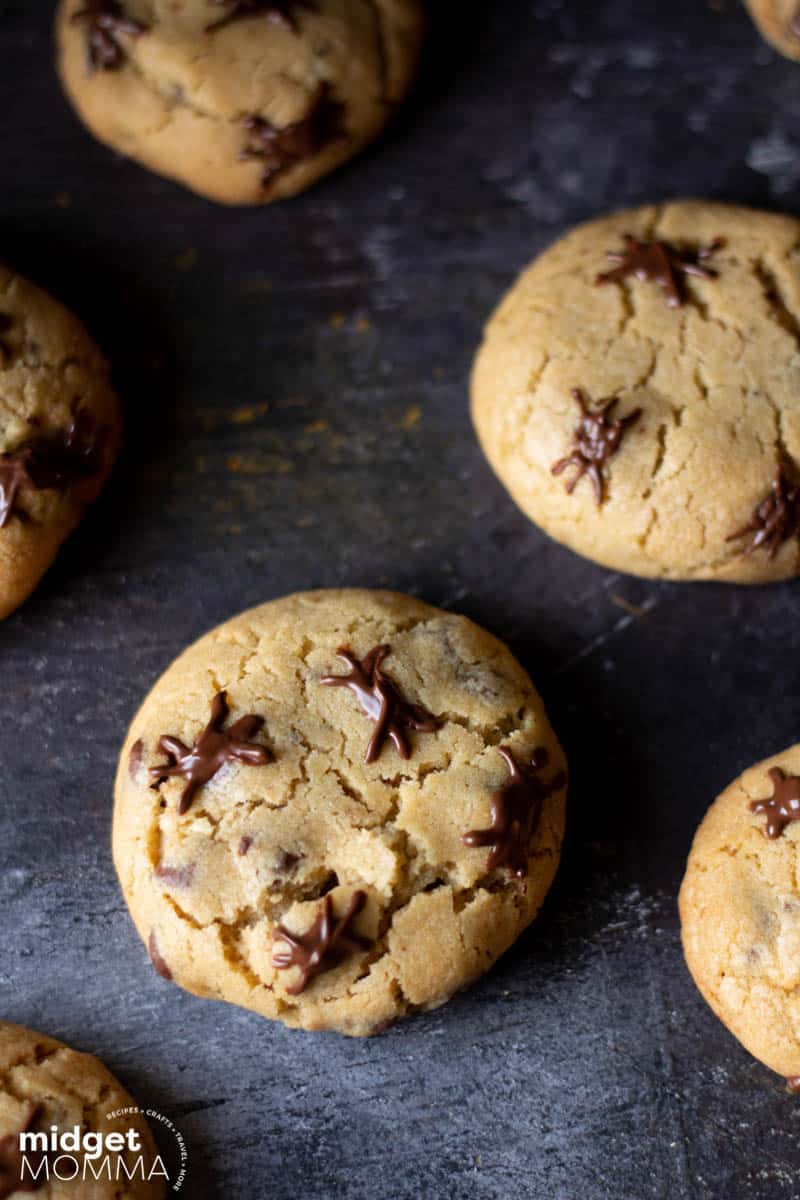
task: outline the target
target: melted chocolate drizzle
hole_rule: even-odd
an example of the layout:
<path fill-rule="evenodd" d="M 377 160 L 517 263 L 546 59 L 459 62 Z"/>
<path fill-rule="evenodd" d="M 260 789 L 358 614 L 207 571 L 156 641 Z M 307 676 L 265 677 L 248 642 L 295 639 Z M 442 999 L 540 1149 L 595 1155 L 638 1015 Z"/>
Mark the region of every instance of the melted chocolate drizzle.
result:
<path fill-rule="evenodd" d="M 754 801 L 749 806 L 751 812 L 766 815 L 765 834 L 771 839 L 777 839 L 788 825 L 800 819 L 800 776 L 787 776 L 783 770 L 774 766 L 767 773 L 773 785 L 773 796 L 764 800 Z"/>
<path fill-rule="evenodd" d="M 148 27 L 125 15 L 122 5 L 116 0 L 86 0 L 85 6 L 73 14 L 71 20 L 73 24 L 86 24 L 86 36 L 87 65 L 90 73 L 99 70 L 117 70 L 123 66 L 127 58 L 127 52 L 118 39 L 120 34 L 137 37 L 146 32 Z"/>
<path fill-rule="evenodd" d="M 782 466 L 777 464 L 770 490 L 765 497 L 755 508 L 749 523 L 727 537 L 728 542 L 752 536 L 742 552 L 742 557 L 748 557 L 761 547 L 765 548 L 771 560 L 775 557 L 781 545 L 796 533 L 800 524 L 800 488 L 791 485 Z"/>
<path fill-rule="evenodd" d="M 627 428 L 638 420 L 642 410 L 638 408 L 622 418 L 612 416 L 618 401 L 617 396 L 602 400 L 596 408 L 590 408 L 583 392 L 576 388 L 570 393 L 581 410 L 581 417 L 572 437 L 569 454 L 551 466 L 552 474 L 558 476 L 572 466 L 576 472 L 566 485 L 566 490 L 570 495 L 584 475 L 589 475 L 593 486 L 598 507 L 602 504 L 605 494 L 604 466 L 617 451 Z"/>
<path fill-rule="evenodd" d="M 302 935 L 293 934 L 281 924 L 277 927 L 273 948 L 272 965 L 279 970 L 295 967 L 299 968 L 298 981 L 285 989 L 289 995 L 301 994 L 316 975 L 336 965 L 345 956 L 363 951 L 368 948 L 368 942 L 348 932 L 352 923 L 366 903 L 366 893 L 360 890 L 354 892 L 344 916 L 338 919 L 334 918 L 331 896 L 325 896 L 319 907 L 317 915 L 311 927 Z M 278 943 L 283 943 L 285 948 L 279 950 Z"/>
<path fill-rule="evenodd" d="M 212 779 L 223 766 L 233 761 L 253 766 L 263 766 L 272 759 L 266 747 L 253 743 L 251 739 L 259 732 L 265 722 L 263 717 L 251 714 L 242 717 L 226 730 L 222 728 L 229 714 L 226 693 L 221 691 L 213 698 L 209 722 L 189 748 L 179 739 L 170 735 L 161 736 L 157 746 L 158 752 L 167 755 L 168 763 L 150 767 L 149 774 L 154 781 L 160 782 L 169 777 L 182 777 L 188 780 L 179 800 L 178 815 L 184 814 L 189 809 L 198 790 Z"/>
<path fill-rule="evenodd" d="M 706 279 L 716 278 L 718 273 L 705 265 L 706 261 L 726 244 L 724 238 L 716 238 L 706 247 L 701 247 L 692 252 L 679 250 L 663 241 L 640 241 L 626 233 L 623 237 L 624 247 L 622 251 L 608 251 L 607 256 L 612 265 L 611 270 L 599 274 L 594 281 L 596 285 L 621 282 L 631 275 L 641 281 L 654 281 L 661 287 L 669 307 L 680 307 L 684 303 L 683 277 L 690 276 Z"/>
<path fill-rule="evenodd" d="M 431 733 L 440 728 L 441 722 L 421 707 L 405 701 L 394 684 L 382 673 L 382 662 L 392 652 L 389 645 L 378 645 L 360 662 L 348 648 L 340 648 L 336 653 L 350 669 L 350 673 L 343 676 L 325 676 L 320 681 L 323 686 L 346 687 L 353 691 L 364 713 L 374 722 L 376 727 L 368 743 L 364 761 L 369 764 L 378 759 L 386 739 L 391 740 L 401 758 L 408 760 L 410 753 L 406 730 Z"/>
<path fill-rule="evenodd" d="M 39 1150 L 25 1150 L 27 1166 L 23 1180 L 23 1154 L 20 1148 L 20 1138 L 21 1134 L 30 1132 L 41 1114 L 41 1105 L 31 1103 L 27 1116 L 22 1125 L 16 1132 L 0 1137 L 0 1200 L 4 1200 L 17 1194 L 38 1192 L 46 1182 L 44 1173 L 37 1179 L 33 1178 L 30 1172 L 38 1173 L 42 1161 L 46 1152 Z"/>
<path fill-rule="evenodd" d="M 13 452 L 0 454 L 0 528 L 6 525 L 15 509 L 16 501 L 20 490 L 41 490 L 54 489 L 64 492 L 73 484 L 96 475 L 102 468 L 105 443 L 108 431 L 98 428 L 92 414 L 79 408 L 75 400 L 72 406 L 73 419 L 67 428 L 54 435 L 42 435 L 29 440 Z"/>
<path fill-rule="evenodd" d="M 530 843 L 538 828 L 544 801 L 566 785 L 566 774 L 560 771 L 548 784 L 542 781 L 537 774 L 549 763 L 549 754 L 544 747 L 537 748 L 531 756 L 530 767 L 519 767 L 510 749 L 502 746 L 499 750 L 507 765 L 509 778 L 491 797 L 491 824 L 488 829 L 469 831 L 462 836 L 463 844 L 472 847 L 491 847 L 486 869 L 506 867 L 520 879 L 527 875 Z"/>
<path fill-rule="evenodd" d="M 262 186 L 267 187 L 280 173 L 302 161 L 318 154 L 327 144 L 346 136 L 343 123 L 344 105 L 333 98 L 330 84 L 322 83 L 305 117 L 284 127 L 279 127 L 257 115 L 246 116 L 241 123 L 249 135 L 248 142 L 239 155 L 242 160 L 258 159 L 263 165 Z"/>
<path fill-rule="evenodd" d="M 206 26 L 206 32 L 213 32 L 237 21 L 259 16 L 266 16 L 275 23 L 296 32 L 299 27 L 295 9 L 304 9 L 310 11 L 317 11 L 315 0 L 209 0 L 210 4 L 217 7 L 223 7 L 230 10 L 218 20 Z"/>

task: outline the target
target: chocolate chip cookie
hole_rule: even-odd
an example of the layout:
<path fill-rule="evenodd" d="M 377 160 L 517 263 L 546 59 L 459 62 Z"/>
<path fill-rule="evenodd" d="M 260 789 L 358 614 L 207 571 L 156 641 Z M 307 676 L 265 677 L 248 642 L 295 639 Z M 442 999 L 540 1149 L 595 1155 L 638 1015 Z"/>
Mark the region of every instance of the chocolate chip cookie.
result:
<path fill-rule="evenodd" d="M 16 1025 L 0 1021 L 0 1200 L 35 1193 L 47 1197 L 72 1197 L 79 1200 L 161 1200 L 166 1194 L 165 1179 L 167 1168 L 159 1158 L 150 1129 L 138 1106 L 98 1059 L 73 1050 L 49 1037 Z M 74 1138 L 76 1127 L 84 1145 L 77 1147 L 70 1141 L 60 1143 L 64 1136 Z M 32 1144 L 20 1140 L 21 1135 L 29 1135 Z M 53 1128 L 58 1136 L 57 1147 L 53 1146 Z"/>
<path fill-rule="evenodd" d="M 755 583 L 795 576 L 800 568 L 800 226 L 796 218 L 695 200 L 643 208 L 604 217 L 574 230 L 541 255 L 512 288 L 489 323 L 473 374 L 473 417 L 480 441 L 492 467 L 525 513 L 555 539 L 609 568 L 642 576 Z"/>
<path fill-rule="evenodd" d="M 697 985 L 712 1009 L 749 1052 L 800 1088 L 800 812 L 800 745 L 746 770 L 713 804 L 696 833 L 680 895 L 682 934 L 686 961 Z"/>
<path fill-rule="evenodd" d="M 800 59 L 800 2 L 796 0 L 745 0 L 747 6 L 755 23 L 762 34 L 776 49 L 789 58 Z"/>
<path fill-rule="evenodd" d="M 7 616 L 27 598 L 53 560 L 62 542 L 79 522 L 87 506 L 99 495 L 113 464 L 121 438 L 121 411 L 110 381 L 108 365 L 81 324 L 62 305 L 29 282 L 0 265 L 0 618 Z"/>
<path fill-rule="evenodd" d="M 259 204 L 297 193 L 356 154 L 379 134 L 413 82 L 424 34 L 424 9 L 417 0 L 61 0 L 57 21 L 59 65 L 64 87 L 83 121 L 99 139 L 125 155 L 211 199 L 228 204 Z"/>
<path fill-rule="evenodd" d="M 437 1006 L 485 972 L 537 914 L 557 867 L 563 831 L 566 781 L 564 757 L 528 675 L 500 642 L 465 618 L 442 612 L 413 598 L 386 592 L 345 590 L 303 593 L 268 603 L 228 621 L 184 652 L 157 683 L 134 719 L 119 762 L 114 823 L 114 857 L 125 898 L 157 973 L 196 994 L 230 1001 L 292 1026 L 365 1036 L 408 1013 Z"/>

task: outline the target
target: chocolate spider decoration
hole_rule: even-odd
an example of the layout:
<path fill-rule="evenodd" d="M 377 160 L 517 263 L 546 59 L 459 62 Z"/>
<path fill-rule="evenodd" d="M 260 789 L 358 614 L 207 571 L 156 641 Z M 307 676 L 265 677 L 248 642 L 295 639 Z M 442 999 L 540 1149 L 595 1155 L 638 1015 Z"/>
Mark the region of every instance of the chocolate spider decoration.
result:
<path fill-rule="evenodd" d="M 251 714 L 241 717 L 227 729 L 223 728 L 229 712 L 225 691 L 217 693 L 212 702 L 210 720 L 190 748 L 175 736 L 164 735 L 159 739 L 157 750 L 168 757 L 167 763 L 150 767 L 149 775 L 156 782 L 172 777 L 181 777 L 188 780 L 180 798 L 177 811 L 180 816 L 189 810 L 198 790 L 211 780 L 225 764 L 234 761 L 253 766 L 261 766 L 270 761 L 271 756 L 266 747 L 253 743 L 251 739 L 259 732 L 265 722 L 263 717 Z"/>
<path fill-rule="evenodd" d="M 107 429 L 99 429 L 92 414 L 78 407 L 78 401 L 74 400 L 72 406 L 72 421 L 65 429 L 53 435 L 37 435 L 12 452 L 0 454 L 0 529 L 6 525 L 14 511 L 19 492 L 23 490 L 40 490 L 55 489 L 63 492 L 75 483 L 92 477 L 101 470 Z"/>
<path fill-rule="evenodd" d="M 242 125 L 248 132 L 250 138 L 239 156 L 243 160 L 259 160 L 263 163 L 262 186 L 267 187 L 277 175 L 292 166 L 316 155 L 328 144 L 345 136 L 343 123 L 344 105 L 333 98 L 330 84 L 324 83 L 319 88 L 306 116 L 284 127 L 275 126 L 265 118 L 253 115 L 243 118 Z"/>
<path fill-rule="evenodd" d="M 277 24 L 296 32 L 299 24 L 294 9 L 303 9 L 316 12 L 317 6 L 314 0 L 208 0 L 211 5 L 228 9 L 229 11 L 219 19 L 206 26 L 206 32 L 212 32 L 240 20 L 264 15 Z"/>
<path fill-rule="evenodd" d="M 136 38 L 147 31 L 147 26 L 127 16 L 118 0 L 86 0 L 84 7 L 76 11 L 71 18 L 72 24 L 84 24 L 86 28 L 87 65 L 90 73 L 99 70 L 118 70 L 127 59 L 127 52 L 119 40 L 120 33 Z"/>
<path fill-rule="evenodd" d="M 375 729 L 369 741 L 364 760 L 368 765 L 377 759 L 387 738 L 391 740 L 401 758 L 410 758 L 407 730 L 429 733 L 439 730 L 441 722 L 419 706 L 410 704 L 401 696 L 395 684 L 383 674 L 382 663 L 392 650 L 389 645 L 377 645 L 360 663 L 348 648 L 340 648 L 336 654 L 350 667 L 350 673 L 343 676 L 326 676 L 319 681 L 323 686 L 346 687 L 353 691 L 363 711 L 375 724 Z"/>
<path fill-rule="evenodd" d="M 781 545 L 796 533 L 800 524 L 800 488 L 791 485 L 782 466 L 777 464 L 771 488 L 764 499 L 754 508 L 750 522 L 727 537 L 728 542 L 752 536 L 742 552 L 742 557 L 748 557 L 761 547 L 765 548 L 770 558 L 774 559 Z"/>
<path fill-rule="evenodd" d="M 638 408 L 624 417 L 612 417 L 619 397 L 606 398 L 594 409 L 590 408 L 583 392 L 576 388 L 570 392 L 582 412 L 579 423 L 573 434 L 569 454 L 553 465 L 552 474 L 558 476 L 571 467 L 575 468 L 575 475 L 567 482 L 566 490 L 570 495 L 584 475 L 588 475 L 593 485 L 597 506 L 601 505 L 605 495 L 605 481 L 602 468 L 618 450 L 626 429 L 640 418 L 642 410 Z"/>
<path fill-rule="evenodd" d="M 622 281 L 630 275 L 641 281 L 654 281 L 661 287 L 669 307 L 680 307 L 684 302 L 683 277 L 690 276 L 706 279 L 716 278 L 718 273 L 704 264 L 712 255 L 726 244 L 724 238 L 716 238 L 706 247 L 701 247 L 694 252 L 678 250 L 664 241 L 640 241 L 626 233 L 623 237 L 624 247 L 622 251 L 608 251 L 607 256 L 613 266 L 609 271 L 598 274 L 595 280 L 596 286 Z"/>
<path fill-rule="evenodd" d="M 562 770 L 547 784 L 538 775 L 549 763 L 549 754 L 545 747 L 537 748 L 532 754 L 529 767 L 519 765 L 508 747 L 500 747 L 499 751 L 505 761 L 509 776 L 507 780 L 491 797 L 491 824 L 488 829 L 469 831 L 462 836 L 463 844 L 472 847 L 490 847 L 487 870 L 505 866 L 520 879 L 527 875 L 530 844 L 538 828 L 544 801 L 566 785 L 566 775 Z"/>
<path fill-rule="evenodd" d="M 753 801 L 749 806 L 751 812 L 766 815 L 765 833 L 767 837 L 773 840 L 778 838 L 789 824 L 800 819 L 800 776 L 787 776 L 781 768 L 773 767 L 767 772 L 773 787 L 773 795 L 763 800 Z"/>
<path fill-rule="evenodd" d="M 363 891 L 354 891 L 344 917 L 334 919 L 331 895 L 326 895 L 321 903 L 313 923 L 304 935 L 293 934 L 281 924 L 277 927 L 273 948 L 272 965 L 280 971 L 297 966 L 300 972 L 297 981 L 285 989 L 289 995 L 301 994 L 316 975 L 336 965 L 339 960 L 348 955 L 361 952 L 368 948 L 368 943 L 350 932 L 351 924 L 364 907 L 367 897 Z M 284 948 L 278 949 L 278 943 L 283 943 Z"/>

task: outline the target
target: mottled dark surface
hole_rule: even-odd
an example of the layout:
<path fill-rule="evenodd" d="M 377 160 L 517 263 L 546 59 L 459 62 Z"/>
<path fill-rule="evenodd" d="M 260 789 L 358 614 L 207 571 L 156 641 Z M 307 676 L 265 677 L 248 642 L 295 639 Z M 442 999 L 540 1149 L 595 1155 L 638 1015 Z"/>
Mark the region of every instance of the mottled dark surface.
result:
<path fill-rule="evenodd" d="M 304 197 L 263 211 L 229 211 L 196 199 L 98 147 L 69 113 L 52 72 L 46 0 L 0 0 L 0 108 L 3 119 L 0 255 L 73 304 L 113 356 L 129 419 L 126 454 L 109 491 L 32 600 L 0 629 L 0 893 L 3 902 L 0 1013 L 99 1053 L 141 1099 L 174 1117 L 190 1143 L 193 1172 L 185 1196 L 285 1200 L 556 1197 L 560 1200 L 684 1200 L 723 1196 L 789 1200 L 800 1192 L 800 1105 L 726 1033 L 696 993 L 681 960 L 674 899 L 693 830 L 712 797 L 747 764 L 799 739 L 797 587 L 658 586 L 608 574 L 550 543 L 518 513 L 481 459 L 466 414 L 467 373 L 484 318 L 520 266 L 570 223 L 612 206 L 688 193 L 797 209 L 800 184 L 800 69 L 763 46 L 739 4 L 707 6 L 700 0 L 543 0 L 446 3 L 418 99 L 378 148 Z M 287 1032 L 256 1017 L 184 995 L 154 974 L 126 914 L 112 871 L 108 842 L 115 752 L 142 694 L 188 640 L 239 609 L 296 588 L 385 583 L 471 615 L 510 642 L 543 691 L 574 768 L 569 837 L 562 871 L 541 920 L 486 980 L 439 1012 L 413 1020 L 368 1043 Z"/>

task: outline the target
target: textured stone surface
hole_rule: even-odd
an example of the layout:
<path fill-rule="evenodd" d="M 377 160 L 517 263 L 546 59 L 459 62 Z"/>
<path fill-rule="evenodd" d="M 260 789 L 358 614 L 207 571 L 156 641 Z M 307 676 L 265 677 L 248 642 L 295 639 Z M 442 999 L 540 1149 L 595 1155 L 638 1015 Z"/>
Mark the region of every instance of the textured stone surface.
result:
<path fill-rule="evenodd" d="M 616 1200 L 699 1200 L 722 1195 L 791 1200 L 800 1163 L 800 1105 L 722 1029 L 697 993 L 680 959 L 675 896 L 693 831 L 710 800 L 744 767 L 798 739 L 796 586 L 752 590 L 644 584 L 606 573 L 547 542 L 512 505 L 482 459 L 468 423 L 466 376 L 483 320 L 519 268 L 562 229 L 605 208 L 687 193 L 795 210 L 800 182 L 800 69 L 767 49 L 738 4 L 719 12 L 695 0 L 452 4 L 421 93 L 387 140 L 337 177 L 290 204 L 239 214 L 215 208 L 113 157 L 83 133 L 63 102 L 50 66 L 49 4 L 0 1 L 4 159 L 0 255 L 72 305 L 113 357 L 128 417 L 128 443 L 112 486 L 28 604 L 0 628 L 0 896 L 5 928 L 0 959 L 0 1013 L 99 1054 L 130 1091 L 176 1119 L 191 1145 L 194 1197 L 247 1196 L 255 1200 L 553 1196 Z M 152 974 L 112 876 L 109 841 L 113 765 L 126 726 L 145 690 L 188 640 L 234 612 L 291 589 L 355 584 L 388 585 L 470 615 L 509 643 L 539 686 L 574 769 L 564 868 L 539 920 L 492 974 L 463 998 L 365 1044 L 288 1032 L 250 1015 L 184 996 Z"/>

